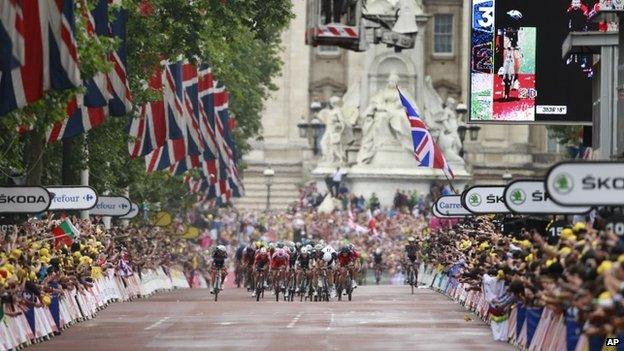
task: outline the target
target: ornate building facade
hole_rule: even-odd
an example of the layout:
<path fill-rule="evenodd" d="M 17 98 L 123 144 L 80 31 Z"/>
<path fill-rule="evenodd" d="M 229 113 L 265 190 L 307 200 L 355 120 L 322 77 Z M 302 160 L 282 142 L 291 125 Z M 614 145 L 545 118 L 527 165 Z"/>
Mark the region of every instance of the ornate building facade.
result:
<path fill-rule="evenodd" d="M 244 175 L 247 192 L 246 197 L 239 200 L 239 206 L 250 208 L 266 208 L 266 186 L 261 172 L 269 167 L 275 170 L 271 196 L 273 207 L 284 207 L 297 198 L 297 186 L 310 178 L 310 173 L 316 166 L 320 156 L 313 153 L 313 138 L 301 138 L 297 124 L 310 121 L 314 116 L 313 106 L 326 105 L 332 96 L 342 97 L 345 102 L 365 109 L 372 95 L 384 87 L 390 75 L 396 72 L 401 87 L 414 97 L 419 109 L 425 104 L 425 78 L 430 77 L 433 87 L 444 102 L 449 96 L 460 102 L 467 102 L 469 51 L 468 43 L 470 23 L 468 2 L 462 0 L 414 0 L 418 32 L 415 48 L 398 53 L 382 45 L 372 45 L 368 51 L 362 53 L 354 52 L 331 46 L 310 47 L 305 45 L 306 7 L 305 1 L 293 1 L 295 16 L 290 27 L 283 35 L 283 73 L 275 82 L 279 88 L 266 103 L 262 120 L 263 130 L 261 140 L 251 142 L 253 149 L 245 158 L 247 168 Z M 495 125 L 482 125 L 478 139 L 472 142 L 468 136 L 464 144 L 465 158 L 474 183 L 502 183 L 504 174 L 516 177 L 531 177 L 543 173 L 546 167 L 560 157 L 557 143 L 549 140 L 545 126 Z M 369 3 L 368 7 L 391 13 L 396 10 L 396 1 L 376 0 Z"/>

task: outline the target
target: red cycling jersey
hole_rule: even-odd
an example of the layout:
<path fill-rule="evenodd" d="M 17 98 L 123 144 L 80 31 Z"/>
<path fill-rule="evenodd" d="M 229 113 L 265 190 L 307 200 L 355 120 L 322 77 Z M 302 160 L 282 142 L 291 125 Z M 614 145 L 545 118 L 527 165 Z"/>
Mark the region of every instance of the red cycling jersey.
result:
<path fill-rule="evenodd" d="M 277 269 L 282 267 L 286 267 L 289 263 L 289 255 L 287 254 L 283 257 L 278 257 L 275 253 L 272 257 L 270 265 L 272 269 Z"/>
<path fill-rule="evenodd" d="M 254 261 L 254 266 L 258 266 L 258 265 L 262 266 L 266 265 L 269 261 L 269 255 L 266 253 L 262 253 L 258 252 L 255 254 Z"/>
<path fill-rule="evenodd" d="M 355 249 L 348 254 L 344 254 L 340 253 L 338 254 L 337 259 L 341 267 L 348 265 L 353 262 L 357 261 L 359 259 L 360 255 Z"/>

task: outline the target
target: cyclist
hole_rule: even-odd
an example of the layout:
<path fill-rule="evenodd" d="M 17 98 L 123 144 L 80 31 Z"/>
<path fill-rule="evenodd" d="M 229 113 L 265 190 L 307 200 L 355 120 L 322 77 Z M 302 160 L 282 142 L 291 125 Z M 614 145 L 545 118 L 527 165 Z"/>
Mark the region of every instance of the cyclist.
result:
<path fill-rule="evenodd" d="M 344 245 L 346 246 L 341 247 L 338 253 L 337 258 L 338 263 L 341 268 L 346 268 L 351 275 L 352 279 L 352 289 L 357 288 L 357 275 L 358 267 L 356 267 L 359 260 L 359 254 L 355 248 L 349 245 Z"/>
<path fill-rule="evenodd" d="M 225 246 L 219 245 L 214 248 L 212 255 L 211 276 L 212 282 L 215 282 L 217 269 L 221 269 L 221 283 L 222 285 L 227 275 L 227 271 L 228 270 L 224 269 L 225 259 L 227 258 L 227 254 Z M 210 292 L 213 293 L 213 291 Z"/>
<path fill-rule="evenodd" d="M 417 282 L 418 270 L 418 263 L 417 261 L 419 248 L 415 238 L 410 236 L 407 241 L 407 245 L 405 246 L 405 250 L 406 256 L 408 260 L 408 264 L 411 264 L 414 270 L 414 276 Z"/>
<path fill-rule="evenodd" d="M 253 269 L 254 261 L 256 253 L 256 248 L 259 250 L 262 245 L 262 242 L 258 242 L 246 247 L 243 253 L 242 263 L 244 268 L 245 274 L 246 283 L 248 291 L 252 291 L 254 287 L 253 286 L 253 279 L 251 279 L 253 275 Z"/>
<path fill-rule="evenodd" d="M 302 247 L 297 259 L 297 281 L 300 282 L 302 281 L 304 277 L 310 278 L 309 274 L 312 261 L 312 258 L 309 252 L 307 247 Z M 299 292 L 299 287 L 297 287 L 297 292 Z"/>
<path fill-rule="evenodd" d="M 379 281 L 381 277 L 381 275 L 383 271 L 383 260 L 382 249 L 378 246 L 373 253 L 372 255 L 373 267 L 375 273 L 376 283 L 379 284 Z"/>
<path fill-rule="evenodd" d="M 280 282 L 280 288 L 284 289 L 283 283 L 285 279 L 290 260 L 289 256 L 285 249 L 281 248 L 277 248 L 272 256 L 270 266 L 271 266 L 272 276 L 273 282 Z"/>
<path fill-rule="evenodd" d="M 256 253 L 254 259 L 254 281 L 257 282 L 260 275 L 260 272 L 264 271 L 265 273 L 268 269 L 269 265 L 269 256 L 268 251 L 265 247 L 261 247 Z M 263 284 L 266 289 L 266 279 Z M 252 296 L 255 296 L 255 289 L 252 294 Z"/>

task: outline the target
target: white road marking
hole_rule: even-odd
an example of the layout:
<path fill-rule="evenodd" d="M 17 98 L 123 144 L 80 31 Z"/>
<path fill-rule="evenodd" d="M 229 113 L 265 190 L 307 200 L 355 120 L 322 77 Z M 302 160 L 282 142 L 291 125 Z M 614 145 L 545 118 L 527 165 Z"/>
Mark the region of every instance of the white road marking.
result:
<path fill-rule="evenodd" d="M 159 320 L 151 325 L 143 329 L 146 330 L 151 330 L 159 326 L 163 323 L 170 319 L 172 317 L 166 316 L 168 317 L 164 317 Z"/>
<path fill-rule="evenodd" d="M 303 313 L 301 312 L 291 320 L 291 321 L 287 327 L 287 329 L 289 329 L 293 327 L 298 321 Z"/>
<path fill-rule="evenodd" d="M 330 322 L 327 328 L 326 329 L 327 331 L 331 330 L 332 324 L 333 326 L 335 314 L 333 313 L 331 313 Z"/>

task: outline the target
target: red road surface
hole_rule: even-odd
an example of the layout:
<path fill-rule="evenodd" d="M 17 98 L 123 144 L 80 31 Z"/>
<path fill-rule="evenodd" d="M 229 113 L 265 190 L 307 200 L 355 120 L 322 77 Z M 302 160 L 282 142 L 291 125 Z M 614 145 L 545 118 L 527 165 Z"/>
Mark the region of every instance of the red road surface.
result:
<path fill-rule="evenodd" d="M 464 321 L 464 308 L 440 294 L 426 289 L 419 289 L 412 296 L 407 287 L 387 286 L 361 286 L 356 289 L 353 302 L 275 302 L 270 294 L 266 294 L 264 301 L 257 303 L 241 289 L 225 289 L 215 304 L 207 289 L 183 290 L 157 295 L 149 299 L 111 305 L 94 319 L 78 324 L 52 340 L 27 349 L 35 351 L 54 350 L 60 351 L 175 350 L 293 350 L 402 350 L 514 350 L 509 344 L 493 341 L 489 327 L 473 315 L 470 322 Z"/>

